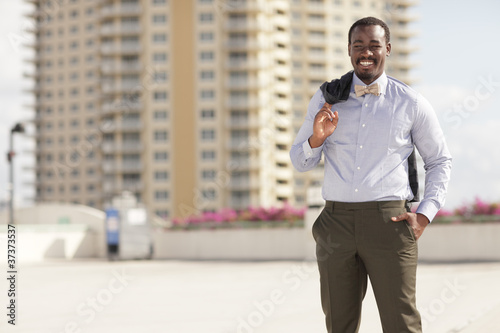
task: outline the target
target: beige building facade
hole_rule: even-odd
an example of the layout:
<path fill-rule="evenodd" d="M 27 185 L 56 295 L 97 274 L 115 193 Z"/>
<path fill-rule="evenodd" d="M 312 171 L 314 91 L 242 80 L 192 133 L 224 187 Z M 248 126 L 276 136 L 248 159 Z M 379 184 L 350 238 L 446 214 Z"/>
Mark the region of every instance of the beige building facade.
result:
<path fill-rule="evenodd" d="M 65 202 L 78 203 L 102 209 L 110 203 L 112 197 L 124 191 L 131 191 L 153 213 L 166 218 L 178 217 L 228 207 L 239 209 L 251 206 L 276 206 L 285 201 L 298 205 L 306 205 L 306 188 L 322 179 L 322 168 L 307 174 L 298 174 L 293 170 L 288 153 L 295 134 L 303 120 L 309 99 L 322 82 L 339 76 L 351 69 L 347 51 L 347 31 L 354 20 L 369 15 L 384 18 L 391 26 L 393 51 L 388 63 L 388 74 L 411 84 L 410 39 L 413 35 L 409 25 L 414 18 L 408 15 L 408 8 L 414 5 L 414 1 L 278 0 L 30 0 L 33 5 L 34 69 L 27 74 L 34 82 L 36 138 L 36 201 L 41 202 Z"/>

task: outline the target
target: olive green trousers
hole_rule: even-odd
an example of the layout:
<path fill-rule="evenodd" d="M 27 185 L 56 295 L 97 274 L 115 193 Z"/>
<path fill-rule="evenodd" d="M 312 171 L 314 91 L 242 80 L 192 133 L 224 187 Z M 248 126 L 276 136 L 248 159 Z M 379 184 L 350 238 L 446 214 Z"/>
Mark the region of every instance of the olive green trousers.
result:
<path fill-rule="evenodd" d="M 366 292 L 368 276 L 373 289 L 384 333 L 422 333 L 420 315 L 416 307 L 416 274 L 418 251 L 415 236 L 407 221 L 394 222 L 390 219 L 407 211 L 404 201 L 388 201 L 353 203 L 344 203 L 327 201 L 325 207 L 313 225 L 312 231 L 316 244 L 316 254 L 320 276 L 321 297 L 322 307 L 325 314 L 328 333 L 351 333 L 358 332 L 361 319 L 362 301 Z"/>

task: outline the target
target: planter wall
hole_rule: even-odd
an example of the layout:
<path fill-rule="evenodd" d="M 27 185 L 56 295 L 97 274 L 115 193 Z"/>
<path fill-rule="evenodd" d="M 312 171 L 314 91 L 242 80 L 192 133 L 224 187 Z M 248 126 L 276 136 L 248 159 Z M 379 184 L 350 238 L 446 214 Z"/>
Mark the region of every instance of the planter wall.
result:
<path fill-rule="evenodd" d="M 431 261 L 487 261 L 491 260 L 500 261 L 500 223 L 483 223 L 479 224 L 454 224 L 450 225 L 432 224 L 426 228 L 425 232 L 419 240 L 419 256 L 420 260 Z"/>
<path fill-rule="evenodd" d="M 158 230 L 153 234 L 154 250 L 154 259 L 178 259 L 201 260 L 214 259 L 237 260 L 273 260 L 304 259 L 306 236 L 303 228 L 264 228 L 260 229 L 204 230 L 168 231 Z"/>
<path fill-rule="evenodd" d="M 220 230 L 196 230 L 176 231 L 156 230 L 153 237 L 154 247 L 154 259 L 178 259 L 201 260 L 217 259 L 230 260 L 315 260 L 315 245 L 311 233 L 311 226 L 320 211 L 306 212 L 306 222 L 304 228 L 276 228 Z M 480 224 L 431 224 L 419 240 L 419 260 L 424 261 L 500 261 L 500 223 L 482 223 Z"/>

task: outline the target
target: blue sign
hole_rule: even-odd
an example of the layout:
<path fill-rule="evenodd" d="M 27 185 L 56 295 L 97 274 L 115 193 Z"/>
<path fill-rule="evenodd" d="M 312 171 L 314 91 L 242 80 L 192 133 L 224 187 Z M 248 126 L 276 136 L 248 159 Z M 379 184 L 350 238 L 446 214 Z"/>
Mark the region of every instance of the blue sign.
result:
<path fill-rule="evenodd" d="M 110 245 L 118 245 L 119 241 L 119 232 L 120 220 L 119 211 L 111 208 L 106 210 L 106 224 L 107 244 Z"/>

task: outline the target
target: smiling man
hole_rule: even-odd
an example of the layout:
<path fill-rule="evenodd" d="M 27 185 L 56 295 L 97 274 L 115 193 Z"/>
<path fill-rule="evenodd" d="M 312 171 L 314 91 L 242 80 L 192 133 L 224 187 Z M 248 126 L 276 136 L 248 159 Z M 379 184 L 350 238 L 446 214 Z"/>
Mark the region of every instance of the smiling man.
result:
<path fill-rule="evenodd" d="M 315 168 L 324 154 L 325 170 L 322 194 L 326 202 L 325 207 L 313 225 L 312 232 L 317 244 L 316 252 L 320 275 L 321 297 L 328 332 L 349 333 L 358 331 L 361 318 L 361 308 L 369 276 L 378 307 L 384 333 L 421 332 L 421 321 L 415 298 L 417 257 L 417 241 L 444 203 L 451 167 L 451 158 L 435 113 L 429 102 L 407 85 L 385 74 L 385 59 L 391 54 L 390 31 L 384 22 L 371 16 L 357 21 L 351 27 L 348 37 L 348 51 L 354 71 L 348 73 L 338 80 L 323 84 L 310 101 L 305 121 L 299 131 L 290 152 L 292 162 L 297 170 L 304 172 Z M 425 164 L 426 175 L 424 196 L 416 212 L 412 214 L 409 203 L 419 195 L 412 185 L 412 154 L 416 146 Z"/>

